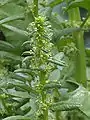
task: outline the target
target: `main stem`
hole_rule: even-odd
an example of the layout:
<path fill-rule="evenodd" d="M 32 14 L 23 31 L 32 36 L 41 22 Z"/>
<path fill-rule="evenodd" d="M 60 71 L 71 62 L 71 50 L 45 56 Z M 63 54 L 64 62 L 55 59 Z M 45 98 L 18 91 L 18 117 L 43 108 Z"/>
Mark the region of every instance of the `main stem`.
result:
<path fill-rule="evenodd" d="M 42 71 L 40 71 L 40 75 L 39 76 L 40 78 L 40 82 L 42 86 L 44 86 L 46 81 L 45 79 L 45 75 L 46 73 Z M 48 108 L 46 106 L 43 110 L 43 120 L 48 120 Z M 41 93 L 42 99 L 43 104 L 46 104 L 47 106 L 46 99 L 46 91 L 42 91 Z"/>
<path fill-rule="evenodd" d="M 74 32 L 72 35 L 74 40 L 74 44 L 75 43 L 78 50 L 78 52 L 76 56 L 76 60 L 74 61 L 76 61 L 75 65 L 76 67 L 75 74 L 75 78 L 77 82 L 81 84 L 85 87 L 86 87 L 86 65 L 85 54 L 84 41 L 83 36 L 83 32 L 81 31 L 77 32 Z M 74 8 L 70 10 L 69 10 L 68 14 L 69 12 L 69 18 L 72 24 L 73 25 L 75 25 L 73 24 L 81 21 L 81 20 L 79 8 Z"/>
<path fill-rule="evenodd" d="M 38 0 L 33 0 L 34 6 L 33 13 L 34 11 L 34 16 L 37 17 L 38 17 Z M 40 71 L 40 76 L 39 74 L 40 80 L 40 84 L 43 86 L 45 83 L 45 73 L 42 71 Z M 47 107 L 43 109 L 43 120 L 48 120 L 48 108 Z M 42 103 L 45 104 L 46 104 L 46 94 L 43 90 L 41 93 L 42 99 Z M 39 47 L 38 49 L 40 49 Z M 40 50 L 39 51 L 40 53 Z"/>
<path fill-rule="evenodd" d="M 34 6 L 34 14 L 36 18 L 38 15 L 38 0 L 33 0 Z"/>

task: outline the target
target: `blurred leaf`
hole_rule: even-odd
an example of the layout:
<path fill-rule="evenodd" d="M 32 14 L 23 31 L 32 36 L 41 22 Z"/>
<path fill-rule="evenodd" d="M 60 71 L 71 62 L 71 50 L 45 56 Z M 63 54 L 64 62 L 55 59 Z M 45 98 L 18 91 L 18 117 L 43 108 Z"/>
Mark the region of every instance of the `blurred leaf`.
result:
<path fill-rule="evenodd" d="M 9 52 L 1 51 L 0 52 L 0 58 L 3 59 L 9 59 L 17 61 L 21 61 L 21 57 L 10 53 Z"/>
<path fill-rule="evenodd" d="M 12 16 L 15 15 L 13 16 L 18 15 L 16 16 L 23 14 L 24 16 L 23 12 L 24 14 L 24 8 L 21 6 L 17 5 L 13 2 L 6 4 L 1 7 L 0 10 L 0 15 L 1 19 L 7 17 Z M 7 1 L 11 1 L 9 0 L 3 0 L 6 2 Z M 0 1 L 1 1 L 2 0 L 0 0 Z"/>
<path fill-rule="evenodd" d="M 66 101 L 57 102 L 53 104 L 52 105 L 52 109 L 56 111 L 60 110 L 61 111 L 65 111 L 69 110 L 76 109 L 80 110 L 82 113 L 88 117 L 90 117 L 90 108 L 89 104 L 90 98 L 90 92 L 89 92 L 84 88 L 80 86 L 80 87 L 71 93 L 68 100 Z"/>
<path fill-rule="evenodd" d="M 2 24 L 2 26 L 12 31 L 22 35 L 27 36 L 29 35 L 28 32 L 17 28 L 6 24 Z"/>
<path fill-rule="evenodd" d="M 20 15 L 16 15 L 8 17 L 4 19 L 0 20 L 0 24 L 1 24 L 13 21 L 15 20 L 24 18 L 24 15 L 22 14 Z"/>
<path fill-rule="evenodd" d="M 87 80 L 90 80 L 90 67 L 86 67 L 87 73 Z"/>
<path fill-rule="evenodd" d="M 90 3 L 90 0 L 76 0 L 72 1 L 69 5 L 69 8 L 80 7 L 84 7 L 82 8 L 88 9 L 89 13 L 90 11 L 90 5 L 89 7 Z"/>
<path fill-rule="evenodd" d="M 43 86 L 43 90 L 45 90 L 57 88 L 61 88 L 61 84 L 57 82 L 50 82 L 48 83 Z"/>
<path fill-rule="evenodd" d="M 31 71 L 30 69 L 18 69 L 13 72 L 18 73 L 29 73 L 30 75 Z"/>
<path fill-rule="evenodd" d="M 54 33 L 52 37 L 53 41 L 57 41 L 60 40 L 61 36 L 68 35 L 66 34 L 71 34 L 72 33 L 80 30 L 80 28 L 64 28 L 63 30 L 57 29 L 59 30 L 55 29 L 54 28 Z"/>
<path fill-rule="evenodd" d="M 2 120 L 31 120 L 30 117 L 28 117 L 17 115 L 19 116 L 14 116 L 8 117 Z"/>
<path fill-rule="evenodd" d="M 90 48 L 85 48 L 86 55 L 89 57 L 90 57 Z"/>
<path fill-rule="evenodd" d="M 49 77 L 49 80 L 54 81 L 59 81 L 60 77 L 60 70 L 56 69 L 52 72 L 51 73 Z"/>
<path fill-rule="evenodd" d="M 1 0 L 0 3 L 0 7 L 10 2 L 11 1 L 13 0 Z"/>
<path fill-rule="evenodd" d="M 55 0 L 51 2 L 46 6 L 49 6 L 53 8 L 55 6 L 63 2 L 63 0 Z"/>
<path fill-rule="evenodd" d="M 30 98 L 30 94 L 29 96 L 28 92 L 14 91 L 16 92 L 7 92 L 7 94 L 13 96 L 21 98 Z"/>
<path fill-rule="evenodd" d="M 16 48 L 11 44 L 7 42 L 1 41 L 0 42 L 0 50 L 3 51 L 1 50 L 8 52 L 14 52 L 12 51 Z"/>

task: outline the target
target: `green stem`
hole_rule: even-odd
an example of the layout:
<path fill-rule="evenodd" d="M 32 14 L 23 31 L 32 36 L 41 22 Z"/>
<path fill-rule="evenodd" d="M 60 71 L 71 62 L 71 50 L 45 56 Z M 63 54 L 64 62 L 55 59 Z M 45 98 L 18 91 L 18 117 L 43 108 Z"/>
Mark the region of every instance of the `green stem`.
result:
<path fill-rule="evenodd" d="M 57 111 L 56 114 L 56 120 L 61 120 L 59 118 L 60 112 Z"/>
<path fill-rule="evenodd" d="M 42 71 L 40 71 L 40 82 L 42 86 L 44 86 L 46 81 L 45 78 L 46 72 Z M 48 108 L 46 106 L 45 109 L 43 111 L 43 120 L 48 120 Z M 41 93 L 42 99 L 43 104 L 47 105 L 46 100 L 46 91 L 42 91 Z"/>
<path fill-rule="evenodd" d="M 75 75 L 76 81 L 81 84 L 85 87 L 86 87 L 86 65 L 85 54 L 84 41 L 83 36 L 83 32 L 81 31 L 77 32 L 74 32 L 73 35 L 74 43 L 75 43 L 78 50 L 78 54 L 76 56 L 76 60 L 75 67 L 76 65 Z M 75 24 L 72 22 L 76 22 L 81 21 L 79 8 L 74 8 L 70 10 L 69 10 L 68 14 L 69 12 L 69 18 L 73 26 Z"/>
<path fill-rule="evenodd" d="M 34 6 L 34 14 L 36 18 L 38 15 L 38 0 L 33 0 Z"/>
<path fill-rule="evenodd" d="M 55 89 L 54 92 L 54 102 L 58 102 L 58 99 L 60 96 L 58 89 Z M 61 111 L 56 111 L 55 114 L 56 120 L 61 120 L 60 115 L 61 115 Z"/>

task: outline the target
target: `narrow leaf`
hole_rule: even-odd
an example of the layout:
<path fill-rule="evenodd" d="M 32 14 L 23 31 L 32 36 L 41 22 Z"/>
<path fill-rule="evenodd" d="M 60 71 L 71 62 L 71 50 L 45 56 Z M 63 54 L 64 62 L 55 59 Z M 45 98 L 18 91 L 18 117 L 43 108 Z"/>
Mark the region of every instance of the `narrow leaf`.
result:
<path fill-rule="evenodd" d="M 12 31 L 22 35 L 27 36 L 29 35 L 28 32 L 17 28 L 10 25 L 4 24 L 2 24 L 2 26 Z"/>
<path fill-rule="evenodd" d="M 15 47 L 11 44 L 7 42 L 3 41 L 0 41 L 0 50 L 7 51 L 8 52 L 13 51 Z"/>
<path fill-rule="evenodd" d="M 21 61 L 21 57 L 10 53 L 9 52 L 1 51 L 0 52 L 0 58 L 3 59 L 10 59 L 16 61 Z"/>
<path fill-rule="evenodd" d="M 32 120 L 28 117 L 22 116 L 18 115 L 20 116 L 13 116 L 2 119 L 3 120 Z"/>
<path fill-rule="evenodd" d="M 53 8 L 55 6 L 63 2 L 63 0 L 55 0 L 51 2 L 46 6 L 49 6 Z"/>
<path fill-rule="evenodd" d="M 25 92 L 18 91 L 14 92 L 7 92 L 7 94 L 13 96 L 21 98 L 30 98 L 30 94 L 29 96 L 28 92 Z"/>
<path fill-rule="evenodd" d="M 22 14 L 20 15 L 16 15 L 8 17 L 4 19 L 0 20 L 0 24 L 2 24 L 13 21 L 15 20 L 24 18 L 24 15 Z"/>

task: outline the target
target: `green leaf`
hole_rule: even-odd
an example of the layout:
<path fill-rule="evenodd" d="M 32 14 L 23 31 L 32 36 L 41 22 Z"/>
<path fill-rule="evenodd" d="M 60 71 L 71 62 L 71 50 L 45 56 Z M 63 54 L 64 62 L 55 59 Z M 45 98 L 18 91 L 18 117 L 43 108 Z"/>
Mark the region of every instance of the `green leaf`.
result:
<path fill-rule="evenodd" d="M 90 57 L 90 48 L 85 48 L 86 55 L 89 57 Z"/>
<path fill-rule="evenodd" d="M 10 2 L 12 0 L 0 0 L 0 7 Z"/>
<path fill-rule="evenodd" d="M 2 26 L 12 31 L 22 35 L 24 36 L 28 36 L 29 35 L 28 32 L 17 28 L 10 25 L 4 24 L 2 24 Z"/>
<path fill-rule="evenodd" d="M 7 42 L 1 41 L 0 41 L 0 49 L 2 52 L 2 50 L 7 52 L 11 52 L 16 48 L 11 44 Z"/>
<path fill-rule="evenodd" d="M 25 47 L 28 43 L 30 46 L 31 41 L 25 41 L 22 45 L 22 47 Z"/>
<path fill-rule="evenodd" d="M 31 72 L 31 70 L 29 69 L 18 69 L 13 72 L 18 73 L 26 73 L 30 74 Z"/>
<path fill-rule="evenodd" d="M 56 69 L 52 72 L 51 73 L 49 77 L 49 80 L 54 81 L 59 81 L 60 77 L 60 70 Z"/>
<path fill-rule="evenodd" d="M 87 80 L 90 80 L 90 67 L 86 67 L 87 75 Z"/>
<path fill-rule="evenodd" d="M 81 86 L 79 88 L 74 91 L 70 93 L 69 98 L 68 100 L 64 101 L 57 102 L 52 104 L 51 107 L 52 110 L 56 111 L 60 110 L 61 111 L 72 110 L 77 109 L 81 111 L 82 113 L 88 117 L 90 117 L 90 108 L 89 104 L 90 98 L 90 92 L 86 90 L 86 89 Z"/>
<path fill-rule="evenodd" d="M 46 83 L 43 87 L 43 90 L 46 90 L 56 88 L 61 88 L 61 84 L 56 82 L 48 82 L 50 83 Z"/>
<path fill-rule="evenodd" d="M 36 115 L 37 114 L 35 114 L 39 108 L 38 107 L 38 102 L 37 104 L 38 97 L 37 99 L 33 97 L 33 98 L 30 99 L 29 106 L 31 106 L 31 108 L 30 112 L 27 113 L 26 116 L 30 116 L 32 118 L 34 117 L 35 119 Z M 32 119 L 32 120 L 33 120 L 34 119 Z"/>
<path fill-rule="evenodd" d="M 82 7 L 86 9 L 90 12 L 90 0 L 76 0 L 72 1 L 69 5 L 69 8 L 80 7 Z"/>
<path fill-rule="evenodd" d="M 52 59 L 57 61 L 61 61 L 64 57 L 64 53 L 62 52 L 57 53 L 55 56 L 54 55 Z"/>
<path fill-rule="evenodd" d="M 29 51 L 25 51 L 25 53 L 24 51 L 22 55 L 29 56 L 33 56 L 33 54 Z"/>
<path fill-rule="evenodd" d="M 56 41 L 60 40 L 61 36 L 68 35 L 66 34 L 71 34 L 72 33 L 80 30 L 80 28 L 66 28 L 62 30 L 58 29 L 59 30 L 55 29 L 54 28 L 54 33 L 52 37 L 53 41 Z"/>
<path fill-rule="evenodd" d="M 25 92 L 18 91 L 14 92 L 7 92 L 7 94 L 13 96 L 21 98 L 30 98 L 30 94 L 29 96 L 28 92 Z"/>
<path fill-rule="evenodd" d="M 63 2 L 63 0 L 55 0 L 51 2 L 46 6 L 49 6 L 53 8 L 55 6 Z"/>
<path fill-rule="evenodd" d="M 0 52 L 0 58 L 3 59 L 10 59 L 16 61 L 21 61 L 21 57 L 10 53 L 9 52 L 1 51 Z"/>
<path fill-rule="evenodd" d="M 69 102 L 64 101 L 62 102 L 58 102 L 52 105 L 51 108 L 53 111 L 68 111 L 72 110 L 77 109 L 80 107 L 80 104 L 76 102 L 72 103 L 74 102 L 67 103 Z"/>
<path fill-rule="evenodd" d="M 0 7 L 0 16 L 2 20 L 2 18 L 5 18 L 10 16 L 17 15 L 17 16 L 23 14 L 24 15 L 24 11 L 25 9 L 21 6 L 16 4 L 14 2 L 11 2 L 7 4 L 5 3 L 4 5 L 3 4 L 4 2 L 6 2 L 6 1 L 8 2 L 12 0 L 0 0 L 0 1 L 3 1 L 2 5 L 4 6 Z M 12 1 L 13 1 L 13 0 Z"/>
<path fill-rule="evenodd" d="M 5 23 L 10 22 L 15 20 L 24 18 L 24 15 L 22 14 L 20 15 L 16 15 L 8 17 L 4 19 L 0 20 L 0 25 Z"/>
<path fill-rule="evenodd" d="M 57 65 L 62 66 L 67 66 L 65 62 L 63 61 L 58 60 L 60 61 L 58 61 L 50 58 L 49 60 L 48 58 L 48 62 L 50 62 Z"/>
<path fill-rule="evenodd" d="M 19 116 L 13 116 L 2 119 L 3 120 L 32 120 L 28 117 L 23 116 L 17 115 Z"/>
<path fill-rule="evenodd" d="M 5 105 L 3 98 L 2 100 L 0 95 L 0 109 L 2 112 L 3 114 L 6 110 Z"/>
<path fill-rule="evenodd" d="M 20 74 L 15 74 L 15 73 L 11 74 L 11 78 L 16 79 L 23 82 L 29 81 L 30 78 L 29 75 L 28 76 L 25 75 L 20 73 Z M 21 74 L 21 75 L 20 75 Z"/>
<path fill-rule="evenodd" d="M 28 114 L 26 113 L 30 112 L 31 109 L 30 102 L 27 102 L 27 103 L 20 107 L 20 109 L 25 113 L 23 114 Z"/>

